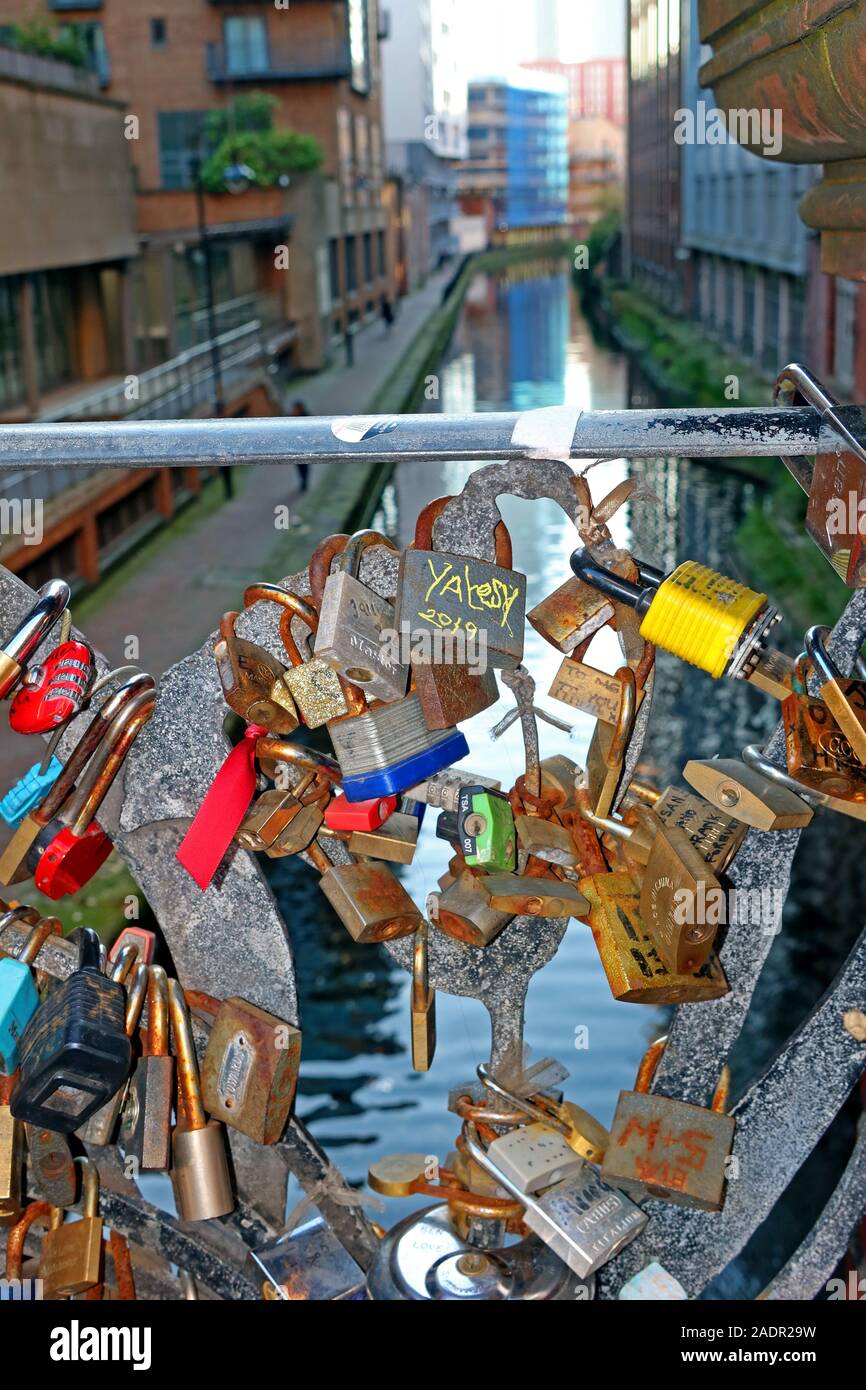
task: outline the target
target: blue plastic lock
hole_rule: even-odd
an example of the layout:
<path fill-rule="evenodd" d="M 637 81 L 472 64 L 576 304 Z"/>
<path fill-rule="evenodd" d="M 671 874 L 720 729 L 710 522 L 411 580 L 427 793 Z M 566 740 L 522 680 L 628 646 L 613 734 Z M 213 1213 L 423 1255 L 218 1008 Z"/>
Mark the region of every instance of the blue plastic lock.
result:
<path fill-rule="evenodd" d="M 12 958 L 3 958 L 0 962 L 0 1071 L 9 1074 L 17 1069 L 19 1062 L 18 1044 L 22 1033 L 39 1006 L 39 998 L 30 966 Z"/>
<path fill-rule="evenodd" d="M 63 769 L 63 763 L 53 755 L 44 774 L 39 771 L 41 764 L 37 763 L 29 769 L 0 801 L 0 816 L 7 825 L 16 828 L 30 812 L 36 808 L 45 797 Z"/>
<path fill-rule="evenodd" d="M 387 767 L 360 774 L 345 775 L 340 787 L 349 801 L 356 801 L 389 795 L 398 795 L 406 789 L 417 785 L 468 755 L 469 747 L 464 734 L 459 730 L 454 730 L 451 735 L 420 753 Z"/>

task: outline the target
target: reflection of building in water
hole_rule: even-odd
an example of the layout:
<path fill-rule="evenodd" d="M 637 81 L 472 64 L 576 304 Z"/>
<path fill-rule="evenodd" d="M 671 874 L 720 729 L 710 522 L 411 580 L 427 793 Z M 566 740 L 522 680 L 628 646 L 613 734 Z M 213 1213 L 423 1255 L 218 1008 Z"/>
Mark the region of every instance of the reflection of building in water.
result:
<path fill-rule="evenodd" d="M 508 309 L 511 388 L 513 405 L 519 411 L 563 402 L 568 324 L 568 282 L 564 272 L 554 276 L 508 285 L 504 292 Z"/>

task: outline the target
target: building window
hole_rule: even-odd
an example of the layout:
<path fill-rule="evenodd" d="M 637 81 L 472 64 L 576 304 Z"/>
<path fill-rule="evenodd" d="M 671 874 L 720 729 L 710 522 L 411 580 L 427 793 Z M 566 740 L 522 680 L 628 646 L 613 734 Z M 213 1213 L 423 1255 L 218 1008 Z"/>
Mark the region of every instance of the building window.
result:
<path fill-rule="evenodd" d="M 266 20 L 260 16 L 231 16 L 223 19 L 226 72 L 236 75 L 267 72 L 269 64 Z"/>
<path fill-rule="evenodd" d="M 368 95 L 370 84 L 370 64 L 367 10 L 367 0 L 348 0 L 348 20 L 349 52 L 351 75 L 350 79 L 353 90 L 362 95 Z"/>
<path fill-rule="evenodd" d="M 188 189 L 194 186 L 193 166 L 198 155 L 207 116 L 205 111 L 158 112 L 158 129 L 161 187 L 168 190 Z"/>
<path fill-rule="evenodd" d="M 0 280 L 0 407 L 8 407 L 19 403 L 24 398 L 25 390 L 21 357 L 20 328 L 18 305 L 18 282 L 8 277 Z"/>
<path fill-rule="evenodd" d="M 356 238 L 353 234 L 345 237 L 345 277 L 347 293 L 351 294 L 357 291 L 358 284 L 357 275 L 357 257 Z"/>
<path fill-rule="evenodd" d="M 330 293 L 332 303 L 339 303 L 342 297 L 341 290 L 339 268 L 339 241 L 332 238 L 329 242 L 329 271 Z"/>
<path fill-rule="evenodd" d="M 70 273 L 63 271 L 52 271 L 34 275 L 33 280 L 34 332 L 41 390 L 50 391 L 74 379 L 74 363 L 71 342 L 74 317 L 73 288 Z"/>
<path fill-rule="evenodd" d="M 377 234 L 378 254 L 378 272 L 380 277 L 384 278 L 386 274 L 386 264 L 385 233 L 381 229 Z"/>
<path fill-rule="evenodd" d="M 150 26 L 151 46 L 155 48 L 164 48 L 167 44 L 167 19 L 160 17 L 150 19 Z"/>
<path fill-rule="evenodd" d="M 88 67 L 98 74 L 101 84 L 106 87 L 110 80 L 110 67 L 102 23 L 97 21 L 78 21 L 60 25 L 61 33 L 71 33 L 80 39 L 86 51 Z"/>
<path fill-rule="evenodd" d="M 368 232 L 363 234 L 363 255 L 364 281 L 365 285 L 370 285 L 373 280 L 372 239 L 371 233 Z"/>

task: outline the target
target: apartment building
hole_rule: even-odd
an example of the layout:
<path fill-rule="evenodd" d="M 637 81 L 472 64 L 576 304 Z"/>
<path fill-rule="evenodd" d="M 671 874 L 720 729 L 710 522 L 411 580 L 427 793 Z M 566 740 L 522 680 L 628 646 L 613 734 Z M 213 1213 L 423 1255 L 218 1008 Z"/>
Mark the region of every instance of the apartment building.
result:
<path fill-rule="evenodd" d="M 582 235 L 601 214 L 622 204 L 625 167 L 626 63 L 624 56 L 569 63 L 545 59 L 521 65 L 531 71 L 544 71 L 561 78 L 567 85 L 569 184 L 568 221 L 573 232 Z"/>

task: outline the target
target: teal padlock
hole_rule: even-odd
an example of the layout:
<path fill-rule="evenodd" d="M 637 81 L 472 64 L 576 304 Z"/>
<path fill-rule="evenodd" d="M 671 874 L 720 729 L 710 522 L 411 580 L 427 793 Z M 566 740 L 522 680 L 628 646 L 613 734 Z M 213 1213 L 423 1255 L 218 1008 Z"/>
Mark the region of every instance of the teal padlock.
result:
<path fill-rule="evenodd" d="M 63 764 L 56 756 L 52 756 L 44 772 L 41 763 L 34 764 L 5 795 L 0 801 L 0 816 L 6 824 L 13 828 L 17 828 L 26 816 L 43 800 L 63 769 Z"/>
<path fill-rule="evenodd" d="M 36 1012 L 40 1002 L 31 966 L 48 934 L 62 932 L 62 926 L 57 918 L 40 919 L 35 909 L 15 908 L 0 916 L 0 933 L 13 921 L 36 922 L 17 957 L 3 957 L 0 961 L 0 1073 L 11 1074 L 19 1066 L 19 1042 L 24 1029 Z"/>

